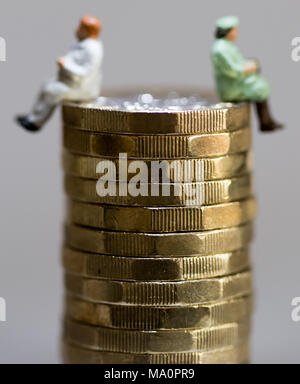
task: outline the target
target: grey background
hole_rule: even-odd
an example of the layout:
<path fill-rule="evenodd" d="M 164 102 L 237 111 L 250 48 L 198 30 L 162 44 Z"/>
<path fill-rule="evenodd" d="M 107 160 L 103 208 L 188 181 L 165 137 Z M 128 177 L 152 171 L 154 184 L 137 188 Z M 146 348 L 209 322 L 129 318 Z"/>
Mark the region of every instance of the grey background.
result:
<path fill-rule="evenodd" d="M 62 173 L 60 169 L 61 137 L 60 117 L 58 112 L 41 134 L 33 136 L 22 131 L 13 123 L 13 115 L 26 111 L 31 105 L 41 82 L 56 72 L 55 60 L 68 49 L 73 40 L 73 31 L 80 16 L 89 13 L 101 17 L 104 26 L 103 37 L 106 52 L 104 70 L 106 87 L 121 87 L 148 84 L 193 86 L 201 88 L 214 87 L 209 54 L 213 40 L 214 22 L 217 17 L 227 14 L 238 14 L 242 19 L 239 44 L 246 56 L 259 58 L 265 73 L 273 85 L 272 104 L 278 118 L 287 124 L 288 129 L 280 134 L 262 135 L 257 132 L 255 121 L 256 185 L 260 206 L 260 213 L 257 223 L 257 234 L 253 252 L 257 299 L 253 338 L 253 363 L 300 363 L 300 324 L 291 321 L 291 300 L 300 295 L 299 276 L 300 266 L 299 243 L 299 144 L 300 140 L 299 121 L 300 64 L 291 60 L 291 39 L 300 35 L 300 3 L 296 0 L 272 2 L 268 1 L 212 0 L 208 1 L 194 0 L 114 0 L 106 1 L 96 0 L 74 1 L 2 0 L 0 16 L 0 35 L 7 40 L 7 63 L 0 63 L 1 132 L 0 151 L 1 197 L 0 202 L 1 231 L 0 252 L 0 295 L 7 300 L 8 323 L 0 323 L 0 363 L 54 363 L 59 361 L 59 343 L 63 293 L 60 253 L 64 207 L 62 187 Z"/>

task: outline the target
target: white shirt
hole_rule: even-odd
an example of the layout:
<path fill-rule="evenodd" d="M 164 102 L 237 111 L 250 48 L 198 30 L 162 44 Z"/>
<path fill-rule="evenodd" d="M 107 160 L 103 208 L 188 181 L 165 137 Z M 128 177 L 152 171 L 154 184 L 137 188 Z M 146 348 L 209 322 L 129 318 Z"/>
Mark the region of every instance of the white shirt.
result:
<path fill-rule="evenodd" d="M 100 92 L 102 76 L 101 75 L 101 69 L 103 58 L 103 44 L 98 40 L 89 38 L 82 41 L 75 43 L 71 49 L 64 58 L 64 64 L 60 74 L 60 80 L 66 83 L 70 87 L 82 95 L 82 98 L 95 98 L 99 96 Z"/>

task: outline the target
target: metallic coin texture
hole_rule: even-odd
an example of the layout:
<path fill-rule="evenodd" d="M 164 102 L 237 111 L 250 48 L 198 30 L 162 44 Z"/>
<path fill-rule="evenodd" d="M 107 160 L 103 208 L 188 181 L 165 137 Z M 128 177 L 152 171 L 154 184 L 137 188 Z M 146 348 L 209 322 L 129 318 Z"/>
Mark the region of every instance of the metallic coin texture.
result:
<path fill-rule="evenodd" d="M 241 344 L 249 338 L 250 327 L 247 322 L 239 324 L 237 323 L 227 324 L 216 327 L 208 328 L 197 330 L 171 331 L 154 331 L 150 332 L 144 331 L 133 331 L 110 329 L 101 327 L 97 327 L 76 323 L 70 320 L 66 320 L 64 336 L 67 342 L 85 348 L 101 351 L 107 351 L 121 353 L 156 353 L 197 352 L 202 352 Z"/>
<path fill-rule="evenodd" d="M 193 281 L 160 283 L 153 282 L 149 283 L 145 282 L 130 282 L 106 280 L 100 280 L 84 278 L 74 275 L 66 274 L 65 279 L 66 290 L 70 295 L 90 301 L 105 303 L 150 306 L 176 306 L 180 305 L 185 306 L 217 302 L 233 298 L 250 295 L 252 288 L 252 275 L 250 271 L 238 274 L 221 278 L 197 280 Z"/>
<path fill-rule="evenodd" d="M 66 299 L 66 308 L 65 312 L 68 318 L 81 323 L 110 328 L 140 330 L 145 331 L 162 330 L 196 329 L 213 327 L 225 324 L 245 321 L 250 318 L 253 305 L 251 296 L 243 297 L 214 304 L 207 304 L 190 306 L 164 307 L 151 307 L 120 305 L 94 303 L 68 296 Z"/>
<path fill-rule="evenodd" d="M 232 346 L 207 352 L 177 353 L 151 354 L 130 354 L 107 352 L 98 352 L 74 346 L 70 344 L 64 343 L 62 353 L 65 364 L 133 364 L 145 364 L 152 365 L 156 364 L 171 365 L 197 365 L 201 364 L 205 365 L 209 364 L 213 365 L 220 364 L 246 364 L 249 359 L 249 341 L 237 346 Z"/>
<path fill-rule="evenodd" d="M 222 180 L 245 175 L 252 171 L 253 167 L 253 157 L 252 152 L 242 152 L 240 153 L 215 158 L 195 159 L 161 160 L 161 171 L 160 176 L 157 181 L 163 184 L 167 178 L 172 183 L 185 181 L 190 183 L 207 181 Z M 98 179 L 104 174 L 96 172 L 99 163 L 107 160 L 107 158 L 103 158 L 80 155 L 64 151 L 63 154 L 63 167 L 66 174 L 76 177 L 92 179 Z M 108 159 L 115 167 L 116 170 L 115 177 L 111 179 L 120 182 L 128 182 L 135 174 L 129 172 L 136 160 L 129 160 L 123 176 L 120 171 L 120 163 L 119 159 Z M 150 160 L 143 160 L 148 170 L 148 183 L 153 182 L 152 178 L 151 169 L 153 162 Z M 122 159 L 121 164 L 125 161 Z"/>
<path fill-rule="evenodd" d="M 73 201 L 68 201 L 68 220 L 74 224 L 106 230 L 133 232 L 163 233 L 205 231 L 232 227 L 244 224 L 254 219 L 256 212 L 256 202 L 254 198 L 246 200 L 232 203 L 199 207 L 158 208 L 135 207 L 104 206 Z"/>
<path fill-rule="evenodd" d="M 247 151 L 251 149 L 251 128 L 245 128 L 228 133 L 196 135 L 152 135 L 144 136 L 113 134 L 96 133 L 91 133 L 66 126 L 64 128 L 64 147 L 71 152 L 80 154 L 112 158 L 119 158 L 120 154 L 125 153 L 129 159 L 164 159 L 201 158 L 222 156 Z"/>
<path fill-rule="evenodd" d="M 150 131 L 154 134 L 186 134 L 211 133 L 229 131 L 241 128 L 250 123 L 250 107 L 246 104 L 235 105 L 231 104 L 217 104 L 203 107 L 197 110 L 189 110 L 176 112 L 158 113 L 146 111 L 135 112 L 116 110 L 97 103 L 91 104 L 83 104 L 65 103 L 63 109 L 63 119 L 66 124 L 77 127 L 83 130 L 98 132 L 140 134 L 149 134 Z"/>
<path fill-rule="evenodd" d="M 254 298 L 250 256 L 250 244 L 253 238 L 253 221 L 256 215 L 256 200 L 254 196 L 251 115 L 250 104 L 217 103 L 213 95 L 190 91 L 169 92 L 149 89 L 147 93 L 138 91 L 114 92 L 103 95 L 94 101 L 83 103 L 63 102 L 63 156 L 64 182 L 67 199 L 65 234 L 62 259 L 65 290 L 64 329 L 62 350 L 64 362 L 70 364 L 244 364 L 249 363 L 249 345 Z"/>
<path fill-rule="evenodd" d="M 193 280 L 231 275 L 247 269 L 250 265 L 250 257 L 248 248 L 242 249 L 234 252 L 207 256 L 175 258 L 144 258 L 122 257 L 95 254 L 77 251 L 68 248 L 64 248 L 63 255 L 63 266 L 68 273 L 86 277 L 105 279 L 128 281 L 173 281 L 180 281 Z"/>
<path fill-rule="evenodd" d="M 156 206 L 160 207 L 194 205 L 212 205 L 241 200 L 248 198 L 253 194 L 252 179 L 250 175 L 246 175 L 241 177 L 230 179 L 217 181 L 179 184 L 180 183 L 168 184 L 159 184 L 154 186 L 153 184 L 142 184 L 139 188 L 141 192 L 140 196 L 133 196 L 127 193 L 127 196 L 120 196 L 119 193 L 114 196 L 101 196 L 97 191 L 97 181 L 89 179 L 85 179 L 68 176 L 65 179 L 65 190 L 67 195 L 74 200 L 93 203 L 113 205 L 137 206 L 146 207 Z M 153 196 L 158 190 L 157 196 Z"/>
<path fill-rule="evenodd" d="M 84 251 L 89 252 L 107 255 L 124 256 L 145 257 L 177 257 L 200 256 L 236 251 L 248 245 L 253 237 L 253 225 L 250 223 L 242 226 L 213 231 L 167 234 L 133 233 L 106 231 L 99 231 L 69 224 L 65 228 L 65 234 L 66 244 L 72 248 Z"/>

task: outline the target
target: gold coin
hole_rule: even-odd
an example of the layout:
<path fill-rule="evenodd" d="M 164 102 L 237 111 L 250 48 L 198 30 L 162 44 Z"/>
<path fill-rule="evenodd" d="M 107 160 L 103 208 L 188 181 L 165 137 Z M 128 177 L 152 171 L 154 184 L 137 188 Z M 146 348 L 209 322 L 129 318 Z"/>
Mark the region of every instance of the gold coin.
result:
<path fill-rule="evenodd" d="M 215 304 L 206 304 L 188 307 L 148 307 L 104 304 L 89 302 L 74 298 L 70 296 L 66 298 L 66 313 L 68 317 L 78 322 L 102 327 L 124 329 L 149 330 L 186 329 L 207 328 L 230 323 L 240 322 L 250 318 L 253 304 L 252 297 L 244 297 Z"/>
<path fill-rule="evenodd" d="M 164 233 L 175 232 L 183 232 L 221 229 L 240 225 L 248 222 L 254 219 L 256 211 L 256 202 L 254 198 L 246 200 L 232 203 L 209 206 L 197 207 L 157 208 L 137 207 L 103 206 L 73 201 L 69 201 L 68 208 L 68 218 L 74 224 L 107 230 L 112 230 L 132 232 Z"/>
<path fill-rule="evenodd" d="M 144 364 L 151 365 L 155 364 L 166 365 L 205 365 L 209 364 L 213 365 L 220 364 L 246 364 L 249 360 L 249 342 L 247 341 L 239 346 L 232 346 L 207 352 L 177 353 L 153 354 L 128 354 L 108 352 L 97 352 L 81 348 L 65 343 L 64 342 L 62 352 L 64 364 L 125 364 Z"/>
<path fill-rule="evenodd" d="M 76 251 L 68 248 L 64 248 L 63 255 L 63 265 L 67 272 L 85 277 L 129 281 L 174 281 L 180 281 L 193 280 L 216 277 L 234 274 L 242 271 L 248 268 L 250 263 L 249 249 L 243 249 L 230 253 L 199 257 L 167 258 L 144 258 L 122 257 L 104 255 L 100 255 Z"/>
<path fill-rule="evenodd" d="M 124 133 L 147 134 L 150 132 L 154 134 L 184 134 L 209 133 L 229 131 L 241 128 L 250 123 L 250 108 L 248 104 L 241 104 L 237 105 L 229 104 L 225 104 L 213 105 L 204 109 L 192 111 L 158 113 L 144 112 L 131 112 L 102 109 L 96 104 L 83 104 L 65 103 L 63 107 L 63 119 L 65 123 L 79 128 L 83 130 L 116 133 Z"/>
<path fill-rule="evenodd" d="M 70 295 L 84 299 L 89 301 L 105 303 L 150 306 L 168 306 L 189 305 L 209 303 L 243 296 L 251 294 L 252 286 L 252 272 L 245 272 L 238 274 L 222 278 L 206 279 L 193 281 L 160 283 L 156 282 L 128 282 L 120 281 L 100 280 L 84 278 L 74 275 L 66 274 L 65 279 L 66 290 Z"/>
<path fill-rule="evenodd" d="M 224 133 L 197 135 L 157 135 L 139 136 L 131 135 L 91 133 L 65 126 L 64 129 L 64 148 L 74 153 L 113 158 L 119 158 L 121 153 L 126 153 L 128 158 L 145 159 L 173 159 L 211 157 L 221 156 L 250 150 L 251 144 L 251 128 L 245 128 L 228 133 Z"/>
<path fill-rule="evenodd" d="M 207 159 L 188 159 L 173 161 L 175 160 L 164 160 L 160 163 L 167 164 L 161 167 L 162 172 L 158 181 L 163 184 L 167 176 L 171 182 L 175 182 L 188 180 L 190 183 L 197 182 L 219 180 L 227 179 L 248 174 L 252 171 L 253 165 L 252 152 L 244 152 L 226 156 Z M 65 173 L 77 177 L 95 179 L 99 179 L 101 175 L 97 171 L 97 167 L 99 162 L 108 160 L 105 158 L 93 157 L 73 154 L 64 150 L 63 157 L 63 165 Z M 120 163 L 118 159 L 109 159 L 115 165 L 116 171 L 115 180 L 119 182 L 126 182 L 132 178 L 135 174 L 128 172 L 136 160 L 128 160 L 127 168 L 125 166 L 125 176 L 120 175 Z M 152 183 L 151 174 L 151 160 L 144 160 L 148 171 L 148 182 Z"/>
<path fill-rule="evenodd" d="M 170 234 L 151 234 L 127 233 L 108 231 L 99 231 L 72 225 L 66 226 L 66 242 L 70 247 L 84 251 L 101 254 L 107 254 L 119 256 L 152 257 L 182 257 L 207 255 L 231 252 L 244 247 L 253 239 L 253 226 L 251 223 L 243 226 L 214 231 Z"/>
<path fill-rule="evenodd" d="M 97 192 L 97 181 L 88 179 L 78 178 L 67 176 L 65 179 L 65 188 L 67 195 L 76 200 L 93 203 L 116 205 L 139 206 L 154 206 L 165 207 L 169 206 L 202 205 L 209 205 L 226 203 L 244 199 L 249 197 L 253 194 L 252 179 L 250 175 L 240 177 L 226 180 L 195 183 L 181 184 L 177 183 L 171 184 L 159 184 L 155 186 L 151 184 L 142 184 L 143 191 L 146 191 L 145 196 L 131 196 L 128 192 L 127 196 L 120 196 L 120 194 L 113 196 L 101 196 Z M 153 196 L 152 191 L 153 187 L 158 188 L 159 196 Z M 191 195 L 196 197 L 191 199 Z"/>
<path fill-rule="evenodd" d="M 248 322 L 239 324 L 237 323 L 228 324 L 215 327 L 197 330 L 167 331 L 154 331 L 150 332 L 144 331 L 135 331 L 111 329 L 80 324 L 66 319 L 64 337 L 67 342 L 81 347 L 99 351 L 107 351 L 121 353 L 158 353 L 195 352 L 202 352 L 211 350 L 240 344 L 250 337 L 250 327 Z"/>

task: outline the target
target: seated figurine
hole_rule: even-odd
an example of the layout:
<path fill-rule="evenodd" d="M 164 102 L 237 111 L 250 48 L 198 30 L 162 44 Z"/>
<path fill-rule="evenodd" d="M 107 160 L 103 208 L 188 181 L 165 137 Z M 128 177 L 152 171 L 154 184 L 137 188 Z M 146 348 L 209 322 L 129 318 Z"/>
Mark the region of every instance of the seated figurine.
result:
<path fill-rule="evenodd" d="M 274 131 L 284 127 L 273 119 L 269 108 L 268 101 L 271 91 L 269 83 L 259 74 L 259 67 L 257 62 L 253 60 L 246 60 L 242 55 L 238 49 L 233 43 L 236 39 L 238 35 L 239 18 L 232 16 L 220 18 L 217 22 L 216 40 L 213 47 L 212 54 L 212 59 L 214 67 L 216 83 L 218 92 L 222 101 L 227 102 L 252 102 L 256 104 L 257 111 L 260 122 L 260 128 L 262 132 Z"/>
<path fill-rule="evenodd" d="M 59 58 L 57 62 L 59 69 L 58 78 L 45 83 L 35 104 L 31 112 L 27 115 L 17 117 L 18 123 L 27 130 L 33 132 L 39 131 L 49 119 L 54 111 L 57 105 L 65 100 L 72 101 L 87 101 L 95 99 L 100 95 L 101 79 L 101 75 L 100 71 L 103 57 L 103 48 L 102 43 L 98 40 L 101 30 L 101 22 L 95 18 L 90 16 L 86 16 L 81 19 L 79 27 L 76 32 L 78 41 L 64 57 Z"/>

